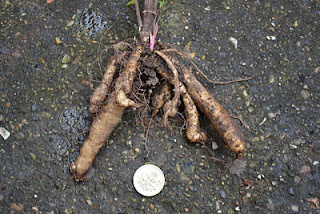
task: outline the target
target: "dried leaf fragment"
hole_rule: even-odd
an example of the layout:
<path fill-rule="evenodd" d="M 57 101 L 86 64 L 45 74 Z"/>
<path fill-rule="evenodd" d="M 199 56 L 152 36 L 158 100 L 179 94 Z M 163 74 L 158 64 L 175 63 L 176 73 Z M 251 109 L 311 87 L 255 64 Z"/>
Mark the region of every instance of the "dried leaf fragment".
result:
<path fill-rule="evenodd" d="M 320 202 L 319 198 L 309 198 L 307 201 L 311 208 L 316 209 L 320 208 Z"/>
<path fill-rule="evenodd" d="M 10 208 L 16 211 L 22 211 L 23 209 L 23 205 L 14 203 L 12 203 L 11 205 L 10 203 Z"/>
<path fill-rule="evenodd" d="M 54 0 L 46 0 L 46 4 L 50 4 L 54 2 Z"/>
<path fill-rule="evenodd" d="M 59 37 L 56 37 L 55 40 L 56 44 L 60 44 L 63 43 Z"/>

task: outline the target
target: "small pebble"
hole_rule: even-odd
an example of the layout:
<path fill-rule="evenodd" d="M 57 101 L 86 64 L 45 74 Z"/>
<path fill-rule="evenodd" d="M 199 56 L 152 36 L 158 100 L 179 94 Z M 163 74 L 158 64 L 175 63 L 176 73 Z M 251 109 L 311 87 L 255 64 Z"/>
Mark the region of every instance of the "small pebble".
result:
<path fill-rule="evenodd" d="M 237 49 L 238 45 L 238 40 L 237 39 L 233 37 L 229 37 L 229 41 L 233 44 L 235 49 Z"/>
<path fill-rule="evenodd" d="M 269 83 L 274 83 L 275 81 L 275 76 L 271 74 L 269 78 Z"/>
<path fill-rule="evenodd" d="M 294 183 L 296 184 L 300 183 L 301 179 L 299 176 L 295 176 L 294 179 Z"/>
<path fill-rule="evenodd" d="M 90 200 L 88 200 L 86 201 L 89 206 L 92 206 L 92 201 Z"/>
<path fill-rule="evenodd" d="M 299 147 L 295 146 L 297 145 L 291 144 L 289 145 L 290 149 L 297 149 Z"/>
<path fill-rule="evenodd" d="M 134 150 L 136 154 L 140 154 L 140 149 L 139 148 L 135 148 Z"/>
<path fill-rule="evenodd" d="M 62 68 L 64 69 L 68 67 L 68 65 L 66 64 L 62 64 L 61 67 Z"/>
<path fill-rule="evenodd" d="M 177 173 L 181 174 L 179 173 L 181 173 L 181 169 L 179 164 L 177 162 L 176 165 L 176 169 Z"/>
<path fill-rule="evenodd" d="M 299 207 L 296 205 L 292 205 L 291 208 L 292 211 L 297 212 L 299 211 Z"/>
<path fill-rule="evenodd" d="M 268 115 L 269 118 L 273 118 L 276 117 L 277 113 L 269 112 Z"/>
<path fill-rule="evenodd" d="M 288 191 L 289 194 L 294 195 L 294 192 L 292 188 L 289 188 Z"/>
<path fill-rule="evenodd" d="M 29 153 L 30 157 L 34 160 L 36 160 L 37 156 L 35 154 L 31 153 Z"/>
<path fill-rule="evenodd" d="M 248 96 L 248 94 L 246 90 L 243 91 L 243 96 L 246 97 Z"/>
<path fill-rule="evenodd" d="M 275 41 L 276 40 L 276 36 L 266 36 L 267 41 L 268 40 Z"/>
<path fill-rule="evenodd" d="M 296 44 L 297 47 L 301 47 L 301 42 L 299 41 L 297 41 Z"/>
<path fill-rule="evenodd" d="M 150 204 L 149 207 L 150 210 L 154 210 L 155 206 L 152 204 Z"/>
<path fill-rule="evenodd" d="M 66 56 L 65 54 L 63 58 L 62 59 L 62 64 L 66 64 L 70 62 L 71 61 L 71 57 L 70 56 L 66 54 Z"/>
<path fill-rule="evenodd" d="M 315 166 L 319 165 L 319 161 L 317 160 L 313 162 L 314 167 Z"/>
<path fill-rule="evenodd" d="M 226 192 L 224 190 L 220 190 L 220 192 L 219 192 L 221 197 L 224 198 L 226 198 Z"/>
<path fill-rule="evenodd" d="M 133 141 L 129 140 L 126 142 L 126 146 L 132 146 L 132 142 Z"/>
<path fill-rule="evenodd" d="M 2 127 L 0 127 L 0 134 L 3 138 L 4 140 L 8 139 L 11 133 L 9 131 Z"/>
<path fill-rule="evenodd" d="M 218 146 L 216 142 L 212 142 L 212 149 L 214 150 L 218 149 Z"/>
<path fill-rule="evenodd" d="M 67 27 L 69 27 L 73 25 L 74 23 L 74 21 L 72 20 L 68 21 L 67 22 Z"/>
<path fill-rule="evenodd" d="M 301 95 L 304 99 L 308 99 L 310 96 L 310 92 L 307 90 L 303 90 L 301 91 Z"/>

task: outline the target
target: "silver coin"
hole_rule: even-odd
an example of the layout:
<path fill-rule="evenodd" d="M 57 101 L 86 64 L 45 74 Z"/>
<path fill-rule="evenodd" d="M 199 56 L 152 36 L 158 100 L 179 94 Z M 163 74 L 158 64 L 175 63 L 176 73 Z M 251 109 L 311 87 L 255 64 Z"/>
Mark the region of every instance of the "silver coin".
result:
<path fill-rule="evenodd" d="M 165 178 L 163 173 L 161 169 L 158 167 L 149 163 L 138 168 L 135 173 L 133 177 L 133 184 L 138 193 L 142 195 L 147 197 L 151 197 L 156 195 L 161 192 L 164 186 L 165 182 Z"/>

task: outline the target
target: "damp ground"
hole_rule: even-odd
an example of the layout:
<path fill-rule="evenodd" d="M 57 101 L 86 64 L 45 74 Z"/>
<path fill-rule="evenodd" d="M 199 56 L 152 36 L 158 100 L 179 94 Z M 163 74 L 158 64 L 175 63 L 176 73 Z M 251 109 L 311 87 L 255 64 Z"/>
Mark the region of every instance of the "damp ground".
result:
<path fill-rule="evenodd" d="M 7 140 L 0 138 L 0 213 L 229 213 L 320 213 L 320 143 L 319 117 L 320 101 L 319 26 L 320 10 L 319 1 L 314 0 L 294 1 L 214 1 L 210 0 L 194 1 L 167 1 L 161 11 L 159 39 L 189 53 L 200 68 L 213 80 L 223 81 L 246 77 L 260 73 L 250 81 L 223 85 L 212 85 L 199 75 L 199 79 L 217 99 L 234 115 L 241 117 L 252 130 L 243 129 L 247 139 L 248 151 L 245 163 L 227 165 L 214 161 L 211 156 L 231 163 L 235 156 L 218 140 L 218 150 L 210 150 L 188 142 L 181 126 L 166 128 L 160 125 L 151 127 L 146 140 L 145 131 L 137 122 L 137 113 L 131 109 L 127 111 L 121 123 L 113 133 L 107 145 L 102 149 L 93 165 L 91 178 L 87 182 L 75 183 L 69 173 L 68 166 L 77 157 L 80 147 L 87 136 L 92 119 L 88 111 L 89 97 L 101 78 L 102 70 L 112 53 L 105 50 L 118 41 L 137 36 L 137 29 L 134 11 L 125 7 L 126 1 L 55 1 L 50 4 L 40 1 L 2 1 L 0 12 L 0 126 L 12 133 Z M 154 163 L 162 169 L 166 177 L 166 185 L 159 195 L 149 198 L 138 195 L 132 184 L 132 177 L 136 169 L 146 163 Z M 203 117 L 203 129 L 209 133 L 210 139 L 207 145 L 217 137 Z"/>

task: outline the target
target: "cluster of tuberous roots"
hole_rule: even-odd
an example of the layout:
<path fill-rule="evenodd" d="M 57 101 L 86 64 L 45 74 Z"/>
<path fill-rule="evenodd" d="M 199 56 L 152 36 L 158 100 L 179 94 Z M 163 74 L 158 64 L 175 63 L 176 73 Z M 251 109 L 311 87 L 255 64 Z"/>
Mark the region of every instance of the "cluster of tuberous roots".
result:
<path fill-rule="evenodd" d="M 206 141 L 207 137 L 206 133 L 200 130 L 199 117 L 198 108 L 202 111 L 226 145 L 230 150 L 237 154 L 237 158 L 241 158 L 245 154 L 246 146 L 243 135 L 238 125 L 224 107 L 220 105 L 195 77 L 192 72 L 192 68 L 185 66 L 180 59 L 179 52 L 174 49 L 166 49 L 157 44 L 155 50 L 151 51 L 146 45 L 138 44 L 133 45 L 125 42 L 121 42 L 113 46 L 115 55 L 109 58 L 101 83 L 96 89 L 91 97 L 89 111 L 93 114 L 94 118 L 87 140 L 84 142 L 77 160 L 70 165 L 70 170 L 76 181 L 82 181 L 86 180 L 86 174 L 101 147 L 107 142 L 110 135 L 119 123 L 126 108 L 131 107 L 144 109 L 150 117 L 154 117 L 160 112 L 162 112 L 164 125 L 166 125 L 169 117 L 175 117 L 178 112 L 179 105 L 183 105 L 186 124 L 186 137 L 191 142 L 198 142 L 202 143 Z"/>

